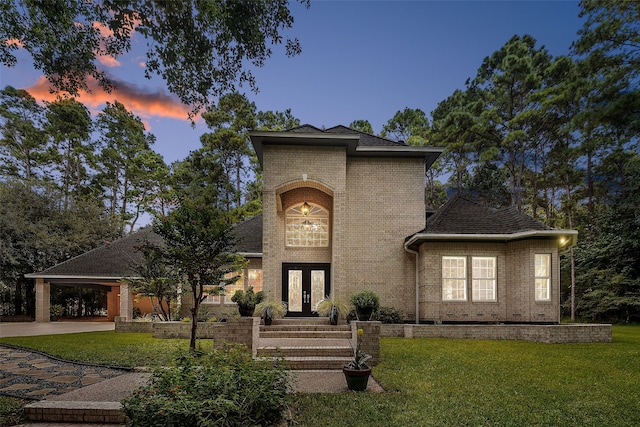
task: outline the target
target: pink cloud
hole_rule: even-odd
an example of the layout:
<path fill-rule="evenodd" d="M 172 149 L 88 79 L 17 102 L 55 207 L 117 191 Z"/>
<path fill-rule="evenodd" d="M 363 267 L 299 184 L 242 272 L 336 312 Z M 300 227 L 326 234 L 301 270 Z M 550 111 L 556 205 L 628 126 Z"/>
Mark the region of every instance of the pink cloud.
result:
<path fill-rule="evenodd" d="M 116 67 L 120 67 L 121 65 L 120 61 L 110 56 L 107 56 L 99 55 L 96 57 L 99 62 L 106 67 L 111 68 Z"/>
<path fill-rule="evenodd" d="M 183 120 L 187 118 L 190 108 L 181 103 L 177 98 L 162 90 L 150 91 L 127 82 L 111 79 L 115 86 L 112 93 L 107 93 L 100 88 L 95 79 L 89 77 L 87 81 L 90 92 L 81 91 L 76 99 L 81 102 L 96 114 L 107 102 L 119 101 L 128 109 L 142 118 L 163 117 Z M 42 75 L 35 84 L 25 89 L 37 99 L 50 102 L 57 99 L 58 94 L 50 92 L 50 84 Z"/>

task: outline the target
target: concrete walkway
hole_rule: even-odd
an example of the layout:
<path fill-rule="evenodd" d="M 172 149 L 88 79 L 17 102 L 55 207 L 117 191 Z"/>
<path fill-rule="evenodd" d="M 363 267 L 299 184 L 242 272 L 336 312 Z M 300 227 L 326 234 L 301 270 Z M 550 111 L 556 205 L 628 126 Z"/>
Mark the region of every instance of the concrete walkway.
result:
<path fill-rule="evenodd" d="M 79 364 L 52 358 L 46 355 L 28 350 L 13 348 L 0 344 L 0 394 L 37 400 L 33 405 L 55 406 L 76 405 L 81 404 L 86 406 L 101 405 L 107 408 L 118 407 L 121 400 L 146 382 L 149 377 L 148 373 L 123 370 L 106 367 Z M 108 330 L 113 330 L 115 324 L 107 322 L 65 322 L 6 324 L 0 324 L 0 337 L 43 335 Z M 339 370 L 305 370 L 303 371 L 291 371 L 292 377 L 293 393 L 348 393 L 343 373 Z M 384 391 L 372 376 L 368 382 L 367 392 L 379 393 Z M 40 427 L 51 426 L 63 427 L 68 424 L 29 423 L 23 425 Z"/>
<path fill-rule="evenodd" d="M 59 321 L 57 322 L 44 322 L 40 323 L 34 322 L 20 322 L 0 323 L 0 338 L 8 337 L 29 336 L 62 334 L 97 331 L 104 331 L 115 330 L 115 322 L 66 321 Z"/>

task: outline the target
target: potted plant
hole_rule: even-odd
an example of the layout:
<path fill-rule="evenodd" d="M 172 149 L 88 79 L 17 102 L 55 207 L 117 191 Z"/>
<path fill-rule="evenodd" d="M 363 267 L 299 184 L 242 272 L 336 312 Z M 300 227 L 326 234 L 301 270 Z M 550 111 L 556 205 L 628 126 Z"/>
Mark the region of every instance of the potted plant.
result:
<path fill-rule="evenodd" d="M 231 301 L 236 303 L 241 316 L 246 317 L 250 317 L 253 315 L 256 305 L 264 300 L 264 293 L 260 291 L 256 293 L 254 292 L 252 287 L 249 287 L 245 293 L 243 290 L 237 290 L 231 298 Z"/>
<path fill-rule="evenodd" d="M 356 391 L 364 391 L 367 387 L 369 377 L 371 373 L 371 368 L 366 363 L 372 356 L 361 350 L 361 338 L 364 333 L 363 329 L 359 328 L 357 331 L 357 343 L 354 349 L 352 345 L 353 353 L 353 357 L 348 364 L 344 366 L 342 370 L 346 380 L 348 389 Z"/>
<path fill-rule="evenodd" d="M 351 303 L 355 306 L 358 320 L 363 321 L 369 321 L 373 312 L 378 309 L 379 305 L 379 299 L 376 293 L 370 290 L 364 290 L 364 291 L 351 295 Z"/>
<path fill-rule="evenodd" d="M 50 320 L 52 321 L 56 321 L 63 315 L 64 311 L 64 309 L 62 305 L 56 304 L 55 305 L 51 305 L 50 310 Z"/>
<path fill-rule="evenodd" d="M 337 325 L 340 317 L 345 318 L 351 309 L 348 304 L 342 301 L 332 299 L 330 296 L 326 296 L 317 304 L 316 309 L 319 315 L 325 317 L 329 317 L 329 320 L 332 325 Z"/>
<path fill-rule="evenodd" d="M 259 303 L 255 306 L 254 315 L 263 318 L 264 324 L 268 326 L 271 325 L 274 318 L 282 318 L 287 312 L 287 307 L 285 303 L 281 301 L 266 300 Z"/>

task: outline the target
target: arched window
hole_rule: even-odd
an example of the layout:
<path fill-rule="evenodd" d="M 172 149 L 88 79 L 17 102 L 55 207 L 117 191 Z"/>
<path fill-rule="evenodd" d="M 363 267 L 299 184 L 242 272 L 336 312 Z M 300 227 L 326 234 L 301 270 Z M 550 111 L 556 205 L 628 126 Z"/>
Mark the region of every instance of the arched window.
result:
<path fill-rule="evenodd" d="M 327 211 L 319 206 L 306 204 L 305 203 L 295 206 L 286 211 L 286 246 L 293 247 L 328 247 L 329 243 L 329 215 Z"/>

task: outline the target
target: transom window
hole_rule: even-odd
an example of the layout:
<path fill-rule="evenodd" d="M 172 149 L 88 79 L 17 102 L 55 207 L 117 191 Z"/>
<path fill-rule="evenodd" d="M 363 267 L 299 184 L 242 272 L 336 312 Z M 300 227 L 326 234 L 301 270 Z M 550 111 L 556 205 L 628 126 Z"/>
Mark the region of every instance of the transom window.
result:
<path fill-rule="evenodd" d="M 442 285 L 443 291 L 443 300 L 450 301 L 464 301 L 467 299 L 466 292 L 466 283 L 467 279 L 466 266 L 466 257 L 443 256 L 442 259 L 442 277 L 443 281 Z"/>
<path fill-rule="evenodd" d="M 328 247 L 329 243 L 329 215 L 327 211 L 319 206 L 307 204 L 308 210 L 303 208 L 304 203 L 288 209 L 286 213 L 286 245 L 290 247 Z"/>
<path fill-rule="evenodd" d="M 475 301 L 496 301 L 496 257 L 472 257 L 472 299 Z"/>
<path fill-rule="evenodd" d="M 551 284 L 551 254 L 535 254 L 535 299 L 539 301 L 548 301 L 552 298 L 550 296 Z"/>

